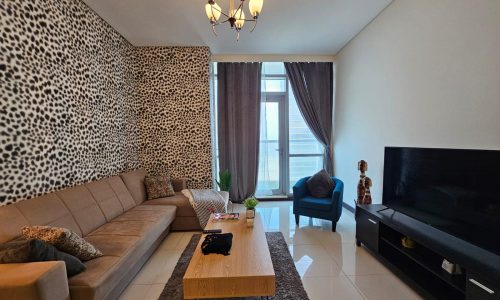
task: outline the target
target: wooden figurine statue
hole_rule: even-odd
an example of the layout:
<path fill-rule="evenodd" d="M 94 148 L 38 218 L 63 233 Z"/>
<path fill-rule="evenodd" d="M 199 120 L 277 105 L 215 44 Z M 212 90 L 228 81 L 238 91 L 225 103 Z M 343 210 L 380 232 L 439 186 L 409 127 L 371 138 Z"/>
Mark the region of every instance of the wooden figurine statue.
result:
<path fill-rule="evenodd" d="M 358 162 L 358 169 L 360 172 L 360 179 L 358 183 L 357 190 L 357 199 L 356 203 L 359 204 L 371 204 L 372 200 L 370 190 L 371 185 L 372 187 L 372 182 L 370 178 L 365 175 L 365 173 L 368 169 L 368 164 L 366 161 L 362 160 Z"/>

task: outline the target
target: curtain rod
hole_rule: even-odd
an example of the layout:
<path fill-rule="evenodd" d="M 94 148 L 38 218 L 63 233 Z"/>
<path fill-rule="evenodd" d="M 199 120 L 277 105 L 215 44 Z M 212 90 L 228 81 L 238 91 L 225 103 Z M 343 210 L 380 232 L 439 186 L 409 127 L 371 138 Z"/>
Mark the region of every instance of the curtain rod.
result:
<path fill-rule="evenodd" d="M 211 62 L 335 62 L 335 55 L 243 55 L 217 55 L 215 54 L 211 56 Z"/>

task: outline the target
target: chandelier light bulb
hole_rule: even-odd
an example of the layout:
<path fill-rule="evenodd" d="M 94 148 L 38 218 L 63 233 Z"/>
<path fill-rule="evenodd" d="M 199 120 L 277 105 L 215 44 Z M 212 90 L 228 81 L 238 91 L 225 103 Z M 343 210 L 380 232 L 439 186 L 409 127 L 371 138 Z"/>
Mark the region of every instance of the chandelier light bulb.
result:
<path fill-rule="evenodd" d="M 221 15 L 221 10 L 220 6 L 216 3 L 215 2 L 212 4 L 208 3 L 205 5 L 205 9 L 208 19 L 213 23 L 217 22 L 219 19 Z"/>
<path fill-rule="evenodd" d="M 240 30 L 243 26 L 245 21 L 245 15 L 242 9 L 240 8 L 238 9 L 233 10 L 230 12 L 230 16 L 234 17 L 236 19 L 235 24 L 236 29 Z"/>
<path fill-rule="evenodd" d="M 263 0 L 250 0 L 249 3 L 249 8 L 251 15 L 255 18 L 257 18 L 260 14 L 262 10 L 263 4 Z"/>

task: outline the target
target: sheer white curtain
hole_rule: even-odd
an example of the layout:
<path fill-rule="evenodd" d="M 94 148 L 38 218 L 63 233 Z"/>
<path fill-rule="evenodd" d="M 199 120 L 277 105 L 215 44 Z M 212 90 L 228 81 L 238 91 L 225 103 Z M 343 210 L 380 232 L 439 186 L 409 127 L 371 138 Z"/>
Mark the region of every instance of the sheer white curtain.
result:
<path fill-rule="evenodd" d="M 266 92 L 264 92 L 269 90 L 267 86 L 268 82 L 265 75 L 267 67 L 265 62 L 262 64 L 261 97 L 261 103 L 260 136 L 259 168 L 257 190 L 257 196 L 268 196 L 273 195 L 273 186 L 272 182 L 276 181 L 276 176 L 275 171 L 271 168 L 276 151 L 271 142 L 273 139 L 271 132 L 276 129 L 268 127 L 273 123 L 270 119 L 277 118 L 274 111 L 269 108 L 269 104 Z"/>
<path fill-rule="evenodd" d="M 212 184 L 214 189 L 219 189 L 215 181 L 218 180 L 219 172 L 218 149 L 217 132 L 217 95 L 217 76 L 216 72 L 217 68 L 217 62 L 210 63 L 210 77 L 209 81 L 210 95 L 210 109 L 211 131 L 212 155 Z"/>

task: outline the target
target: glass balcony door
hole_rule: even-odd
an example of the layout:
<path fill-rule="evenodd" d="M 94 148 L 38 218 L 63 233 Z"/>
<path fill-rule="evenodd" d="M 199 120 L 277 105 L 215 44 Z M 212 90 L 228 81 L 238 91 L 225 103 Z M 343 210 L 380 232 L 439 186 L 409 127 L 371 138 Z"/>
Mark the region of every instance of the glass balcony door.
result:
<path fill-rule="evenodd" d="M 256 196 L 260 197 L 287 196 L 292 195 L 292 188 L 299 178 L 312 175 L 323 168 L 323 146 L 318 142 L 305 122 L 299 110 L 286 74 L 283 63 L 273 62 L 263 63 L 260 131 L 259 168 Z"/>
<path fill-rule="evenodd" d="M 283 119 L 286 114 L 286 104 L 284 95 L 273 94 L 267 94 L 265 100 L 261 104 L 260 139 L 259 162 L 259 172 L 257 188 L 257 196 L 276 196 L 286 194 L 286 177 L 285 173 L 286 165 L 285 154 L 286 128 Z"/>

